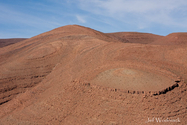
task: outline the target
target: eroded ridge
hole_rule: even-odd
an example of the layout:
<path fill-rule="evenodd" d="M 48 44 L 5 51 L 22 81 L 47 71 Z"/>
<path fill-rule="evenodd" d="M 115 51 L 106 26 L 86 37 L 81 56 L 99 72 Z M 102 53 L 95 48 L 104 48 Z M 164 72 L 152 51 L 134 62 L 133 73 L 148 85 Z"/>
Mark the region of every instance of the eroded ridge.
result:
<path fill-rule="evenodd" d="M 98 89 L 101 90 L 113 91 L 114 92 L 118 91 L 123 93 L 134 94 L 141 94 L 145 97 L 146 96 L 155 96 L 163 94 L 165 94 L 170 91 L 171 91 L 177 87 L 182 87 L 185 83 L 184 84 L 184 79 L 180 78 L 179 78 L 174 82 L 176 83 L 162 90 L 158 91 L 144 91 L 130 90 L 120 89 L 109 87 L 102 86 L 100 85 L 92 84 L 88 82 L 83 82 L 75 80 L 71 81 L 75 84 L 77 84 L 85 86 L 92 88 Z"/>

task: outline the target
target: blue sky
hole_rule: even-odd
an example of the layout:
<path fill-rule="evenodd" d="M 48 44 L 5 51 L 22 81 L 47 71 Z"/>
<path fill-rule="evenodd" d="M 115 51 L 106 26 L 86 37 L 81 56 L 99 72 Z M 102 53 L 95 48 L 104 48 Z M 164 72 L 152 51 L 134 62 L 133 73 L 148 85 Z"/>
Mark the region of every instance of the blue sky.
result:
<path fill-rule="evenodd" d="M 136 32 L 144 32 L 156 34 L 161 35 L 167 35 L 173 32 L 187 32 L 187 0 L 0 0 L 0 38 L 29 38 L 42 33 L 53 29 L 59 27 L 72 24 L 76 24 L 92 28 L 99 31 L 107 33 L 110 32 L 129 32 L 127 31 Z"/>

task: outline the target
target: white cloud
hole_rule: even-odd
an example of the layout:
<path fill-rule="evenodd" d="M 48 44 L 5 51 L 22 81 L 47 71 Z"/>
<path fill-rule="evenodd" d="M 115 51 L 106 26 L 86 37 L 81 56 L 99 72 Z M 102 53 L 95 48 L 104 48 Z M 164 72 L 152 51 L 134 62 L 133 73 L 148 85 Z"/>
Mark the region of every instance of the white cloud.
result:
<path fill-rule="evenodd" d="M 143 23 L 148 25 L 154 23 L 162 24 L 163 25 L 167 25 L 171 26 L 172 25 L 182 27 L 187 27 L 187 16 L 183 16 L 187 14 L 187 1 L 185 0 L 96 0 L 92 1 L 84 0 L 79 0 L 81 9 L 88 11 L 92 13 L 101 15 L 114 18 L 123 22 L 128 23 L 135 24 L 138 28 Z"/>
<path fill-rule="evenodd" d="M 76 16 L 77 20 L 82 23 L 86 23 L 86 21 L 83 16 L 77 15 Z"/>
<path fill-rule="evenodd" d="M 179 7 L 183 7 L 181 8 L 186 9 L 187 1 L 185 0 L 140 0 L 142 1 L 138 0 L 97 0 L 91 1 L 83 0 L 79 0 L 83 9 L 86 9 L 92 11 L 96 10 L 95 12 L 99 11 L 97 10 L 101 11 L 101 10 L 108 13 L 109 14 L 113 14 L 125 12 L 142 13 L 144 13 L 156 11 L 170 11 L 175 9 L 179 9 Z"/>

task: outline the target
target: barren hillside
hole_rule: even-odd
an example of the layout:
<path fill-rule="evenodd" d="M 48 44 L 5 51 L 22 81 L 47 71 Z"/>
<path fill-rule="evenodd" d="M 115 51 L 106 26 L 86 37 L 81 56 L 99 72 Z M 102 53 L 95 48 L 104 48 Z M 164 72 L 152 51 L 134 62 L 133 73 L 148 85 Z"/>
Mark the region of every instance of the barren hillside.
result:
<path fill-rule="evenodd" d="M 187 33 L 174 33 L 167 35 L 167 36 L 162 38 L 162 39 L 155 40 L 153 43 L 153 44 L 168 45 L 182 45 L 182 44 L 186 45 L 187 43 L 187 38 L 186 40 L 187 36 Z"/>
<path fill-rule="evenodd" d="M 0 39 L 0 48 L 13 44 L 24 40 L 27 38 L 13 38 L 11 39 Z"/>
<path fill-rule="evenodd" d="M 162 36 L 156 35 L 147 33 L 131 32 L 119 32 L 115 33 L 108 33 L 106 34 L 114 38 L 115 39 L 119 40 L 119 41 L 127 43 L 135 43 L 148 44 L 160 39 L 164 37 Z"/>
<path fill-rule="evenodd" d="M 6 125 L 9 124 L 21 124 L 26 125 L 45 124 L 82 125 L 91 124 L 101 125 L 99 124 L 113 125 L 136 124 L 156 124 L 158 119 L 164 124 L 187 124 L 187 68 L 187 43 L 185 40 L 187 37 L 186 33 L 175 33 L 164 37 L 156 35 L 143 33 L 113 33 L 107 34 L 88 28 L 76 25 L 70 25 L 61 27 L 26 40 L 14 44 L 0 49 L 0 124 Z M 177 36 L 178 41 L 176 45 L 176 40 L 172 40 Z"/>

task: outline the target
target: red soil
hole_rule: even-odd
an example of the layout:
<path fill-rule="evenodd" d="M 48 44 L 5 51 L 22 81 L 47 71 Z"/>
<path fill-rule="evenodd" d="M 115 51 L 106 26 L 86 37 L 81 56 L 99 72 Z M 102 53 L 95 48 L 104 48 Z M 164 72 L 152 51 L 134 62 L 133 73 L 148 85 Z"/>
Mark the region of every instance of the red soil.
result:
<path fill-rule="evenodd" d="M 187 38 L 186 40 L 187 36 L 187 33 L 174 33 L 167 35 L 168 36 L 161 38 L 163 39 L 159 39 L 153 42 L 152 44 L 167 45 L 178 45 L 187 44 Z"/>
<path fill-rule="evenodd" d="M 187 39 L 186 33 L 178 33 L 178 44 L 170 44 L 169 40 L 173 38 L 172 34 L 165 37 L 151 34 L 139 33 L 115 33 L 105 34 L 85 27 L 74 25 L 69 25 L 52 30 L 34 37 L 0 49 L 0 85 L 0 124 L 44 124 L 107 124 L 105 125 L 114 124 L 146 124 L 147 121 L 154 118 L 150 124 L 157 124 L 157 119 L 162 119 L 162 124 L 176 124 L 176 122 L 183 124 L 187 124 L 187 84 L 186 86 L 187 78 L 187 43 L 183 40 Z M 174 120 L 169 122 L 167 119 Z"/>
<path fill-rule="evenodd" d="M 161 39 L 159 38 L 163 38 L 163 36 L 156 35 L 147 33 L 130 32 L 129 32 L 119 32 L 115 33 L 107 33 L 107 34 L 115 39 L 117 39 L 119 41 L 127 43 L 137 43 L 146 44 L 151 43 L 155 41 Z"/>
<path fill-rule="evenodd" d="M 21 41 L 26 40 L 26 38 L 14 38 L 10 39 L 0 39 L 0 48 L 13 44 L 14 44 Z"/>

